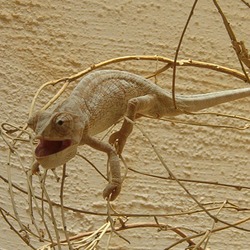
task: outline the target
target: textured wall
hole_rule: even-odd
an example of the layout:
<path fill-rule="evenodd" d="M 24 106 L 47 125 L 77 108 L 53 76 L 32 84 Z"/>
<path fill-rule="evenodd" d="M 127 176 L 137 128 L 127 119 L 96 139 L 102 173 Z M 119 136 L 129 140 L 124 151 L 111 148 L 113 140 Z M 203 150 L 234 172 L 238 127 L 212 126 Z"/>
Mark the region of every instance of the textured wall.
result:
<path fill-rule="evenodd" d="M 0 99 L 1 111 L 0 122 L 6 121 L 19 125 L 24 124 L 27 118 L 30 104 L 35 91 L 44 82 L 73 74 L 93 64 L 113 57 L 138 54 L 163 55 L 172 59 L 193 1 L 162 0 L 150 1 L 111 0 L 107 1 L 12 0 L 8 1 L 0 0 L 0 6 L 1 94 Z M 250 177 L 249 169 L 250 137 L 249 129 L 244 131 L 194 126 L 142 119 L 140 123 L 158 149 L 164 160 L 177 177 L 182 178 L 248 186 Z M 241 70 L 216 8 L 211 1 L 200 0 L 184 39 L 179 58 L 208 61 Z M 120 212 L 147 214 L 169 214 L 189 209 L 195 205 L 188 195 L 175 182 L 147 177 L 129 171 L 120 196 L 114 203 L 116 209 Z M 106 204 L 101 195 L 106 182 L 90 166 L 79 158 L 75 158 L 67 166 L 68 177 L 65 186 L 65 204 L 72 207 L 97 212 L 106 212 Z M 177 70 L 177 91 L 181 93 L 199 93 L 247 86 L 246 83 L 228 76 L 209 71 L 190 68 L 182 68 Z M 136 128 L 128 141 L 124 153 L 124 157 L 130 167 L 144 172 L 167 177 L 166 171 L 160 163 L 146 139 Z M 111 241 L 109 249 L 163 249 L 179 239 L 172 231 L 161 232 L 147 228 L 125 231 L 121 234 L 131 241 L 130 245 L 115 235 Z M 241 207 L 249 208 L 249 189 L 238 189 L 221 186 L 184 183 L 191 193 L 202 202 L 222 202 L 227 200 Z M 239 0 L 232 0 L 221 3 L 239 40 L 244 40 L 249 48 L 249 9 Z M 235 228 L 213 234 L 208 244 L 211 249 L 249 249 L 250 242 L 249 233 Z M 212 220 L 203 213 L 187 216 L 173 216 L 165 218 L 159 218 L 159 222 L 167 223 L 174 227 L 183 227 L 200 232 L 211 228 Z M 105 222 L 106 217 L 67 212 L 67 222 L 68 230 L 73 233 L 95 230 Z M 0 216 L 0 249 L 27 249 L 20 239 L 13 233 Z M 225 112 L 232 115 L 249 116 L 249 98 L 211 109 L 211 111 Z M 129 70 L 140 74 L 147 75 L 157 69 L 157 63 L 127 62 L 112 67 Z M 106 156 L 86 147 L 81 147 L 80 152 L 91 160 L 105 174 Z M 15 190 L 16 204 L 22 221 L 30 225 L 26 195 Z M 11 167 L 13 182 L 26 189 L 26 179 L 14 156 Z M 0 180 L 0 206 L 13 213 L 7 184 Z M 235 125 L 235 122 L 212 116 L 184 117 L 188 121 Z M 240 213 L 235 210 L 222 210 L 221 218 L 232 223 L 246 217 L 248 213 Z M 50 173 L 46 183 L 52 200 L 59 201 L 59 185 Z M 8 151 L 6 146 L 0 138 L 0 150 L 1 176 L 6 177 Z M 27 167 L 31 160 L 30 147 L 21 148 L 18 143 L 22 159 Z M 171 87 L 171 71 L 158 78 L 158 82 L 168 89 Z M 154 218 L 130 218 L 130 222 L 154 222 Z M 54 90 L 50 88 L 39 102 L 43 105 Z M 39 184 L 35 182 L 36 192 L 40 194 Z M 249 222 L 240 226 L 250 229 Z M 185 243 L 174 249 L 184 249 Z M 59 227 L 60 215 L 57 210 Z M 195 234 L 184 230 L 189 235 Z"/>

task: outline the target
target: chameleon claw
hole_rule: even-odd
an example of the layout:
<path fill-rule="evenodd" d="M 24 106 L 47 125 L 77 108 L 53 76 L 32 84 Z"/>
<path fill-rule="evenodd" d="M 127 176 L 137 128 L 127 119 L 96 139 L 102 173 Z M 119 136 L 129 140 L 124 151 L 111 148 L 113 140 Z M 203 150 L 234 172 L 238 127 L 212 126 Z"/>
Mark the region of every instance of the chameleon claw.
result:
<path fill-rule="evenodd" d="M 109 183 L 106 187 L 103 192 L 103 198 L 106 200 L 110 199 L 108 200 L 112 201 L 115 200 L 119 194 L 121 190 L 121 185 L 113 183 Z"/>
<path fill-rule="evenodd" d="M 112 145 L 115 145 L 116 147 L 117 154 L 120 155 L 122 152 L 124 148 L 127 138 L 126 136 L 119 131 L 117 131 L 110 135 L 109 139 L 109 143 Z"/>
<path fill-rule="evenodd" d="M 109 138 L 109 143 L 112 145 L 114 145 L 115 142 L 119 140 L 120 136 L 120 135 L 119 131 L 112 133 Z"/>

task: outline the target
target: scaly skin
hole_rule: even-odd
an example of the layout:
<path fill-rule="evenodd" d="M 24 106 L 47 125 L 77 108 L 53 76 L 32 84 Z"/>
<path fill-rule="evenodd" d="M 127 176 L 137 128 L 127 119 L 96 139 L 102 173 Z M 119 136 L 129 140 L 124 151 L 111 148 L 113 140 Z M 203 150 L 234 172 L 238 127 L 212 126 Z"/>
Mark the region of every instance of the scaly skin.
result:
<path fill-rule="evenodd" d="M 122 117 L 126 116 L 132 120 L 141 115 L 145 115 L 157 118 L 164 116 L 175 116 L 190 111 L 188 112 L 196 111 L 223 103 L 250 96 L 250 88 L 231 90 L 198 95 L 185 96 L 181 95 L 176 96 L 177 109 L 173 106 L 172 94 L 166 91 L 143 77 L 125 71 L 107 70 L 94 72 L 84 77 L 72 92 L 70 96 L 51 112 L 46 111 L 37 113 L 29 120 L 28 125 L 36 132 L 36 138 L 41 140 L 35 151 L 35 155 L 38 162 L 46 169 L 51 169 L 56 167 L 65 163 L 75 156 L 78 146 L 86 144 L 96 149 L 107 153 L 109 161 L 110 176 L 109 183 L 103 192 L 104 198 L 114 200 L 118 195 L 121 189 L 121 180 L 119 159 L 119 155 L 121 154 L 127 138 L 132 131 L 133 125 L 128 121 L 124 119 L 121 129 L 110 136 L 109 143 L 102 142 L 97 140 L 93 136 L 105 130 L 119 121 Z M 116 152 L 112 144 L 117 143 L 117 150 Z"/>

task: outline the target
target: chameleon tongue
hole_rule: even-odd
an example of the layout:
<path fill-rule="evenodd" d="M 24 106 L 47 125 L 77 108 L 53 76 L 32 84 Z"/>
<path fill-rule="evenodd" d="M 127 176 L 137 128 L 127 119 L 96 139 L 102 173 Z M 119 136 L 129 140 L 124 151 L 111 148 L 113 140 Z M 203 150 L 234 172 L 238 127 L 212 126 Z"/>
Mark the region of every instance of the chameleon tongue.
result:
<path fill-rule="evenodd" d="M 70 146 L 71 144 L 71 140 L 55 141 L 53 141 L 41 139 L 40 142 L 37 147 L 35 151 L 35 155 L 38 157 L 42 157 L 50 155 L 57 153 Z"/>

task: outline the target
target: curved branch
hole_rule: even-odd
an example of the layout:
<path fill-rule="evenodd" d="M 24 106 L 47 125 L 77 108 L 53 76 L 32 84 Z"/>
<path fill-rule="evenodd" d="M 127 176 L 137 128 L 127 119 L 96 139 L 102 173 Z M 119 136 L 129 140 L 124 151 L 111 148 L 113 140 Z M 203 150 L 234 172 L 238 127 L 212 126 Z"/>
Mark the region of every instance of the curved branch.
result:
<path fill-rule="evenodd" d="M 161 73 L 168 68 L 174 66 L 174 60 L 168 58 L 163 56 L 147 55 L 135 55 L 129 56 L 119 57 L 107 60 L 93 65 L 78 73 L 68 77 L 64 77 L 56 80 L 47 82 L 42 85 L 37 91 L 32 101 L 31 108 L 30 106 L 29 116 L 33 115 L 35 105 L 37 98 L 44 88 L 49 86 L 53 86 L 59 83 L 64 82 L 63 86 L 61 88 L 57 93 L 42 109 L 47 109 L 54 101 L 58 99 L 67 87 L 69 83 L 78 79 L 90 72 L 96 69 L 98 69 L 108 65 L 117 63 L 125 61 L 129 61 L 133 60 L 138 61 L 157 61 L 168 64 L 167 67 L 164 66 L 160 73 Z M 228 74 L 246 82 L 248 78 L 244 74 L 239 71 L 216 64 L 199 61 L 192 60 L 182 60 L 176 61 L 176 66 L 181 67 L 193 67 L 209 69 L 215 71 L 223 73 Z"/>

